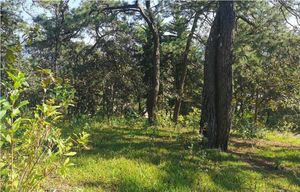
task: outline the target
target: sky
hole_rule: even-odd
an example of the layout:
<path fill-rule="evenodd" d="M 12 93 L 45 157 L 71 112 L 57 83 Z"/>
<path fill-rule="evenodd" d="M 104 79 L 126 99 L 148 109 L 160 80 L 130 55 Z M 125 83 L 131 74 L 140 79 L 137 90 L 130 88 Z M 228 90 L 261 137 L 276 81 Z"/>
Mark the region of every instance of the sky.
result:
<path fill-rule="evenodd" d="M 48 15 L 50 15 L 51 14 L 42 8 L 35 6 L 34 5 L 33 0 L 25 0 L 25 2 L 22 6 L 21 12 L 20 14 L 23 19 L 29 23 L 32 23 L 32 16 L 36 16 L 40 14 L 45 13 Z M 69 0 L 69 8 L 71 9 L 79 7 L 81 2 L 85 0 Z M 287 20 L 293 25 L 297 25 L 296 19 L 295 17 L 291 17 Z M 119 0 L 122 2 L 126 2 L 129 4 L 133 3 L 135 1 L 133 0 Z M 54 0 L 49 0 L 52 1 L 56 1 Z M 2 1 L 4 0 L 0 0 L 0 2 Z M 291 26 L 288 27 L 291 28 Z M 157 0 L 153 0 L 155 1 Z"/>
<path fill-rule="evenodd" d="M 32 23 L 32 16 L 37 16 L 43 13 L 45 13 L 50 16 L 50 13 L 46 10 L 40 7 L 35 6 L 33 2 L 33 0 L 25 0 L 25 3 L 22 5 L 21 12 L 20 14 L 23 19 L 29 23 Z M 69 0 L 69 2 L 68 4 L 70 9 L 76 8 L 79 7 L 82 0 Z M 2 0 L 0 0 L 1 3 Z"/>
<path fill-rule="evenodd" d="M 31 24 L 33 23 L 32 18 L 44 13 L 49 16 L 51 15 L 49 11 L 37 6 L 35 6 L 34 1 L 35 0 L 24 0 L 24 2 L 21 7 L 19 15 L 28 23 Z M 69 0 L 69 9 L 73 9 L 79 7 L 82 1 L 88 1 L 86 0 Z M 297 26 L 297 29 L 300 30 L 300 26 L 298 25 L 297 24 L 295 17 L 291 17 L 287 19 L 293 26 Z M 126 3 L 131 4 L 136 0 L 121 0 L 119 1 Z M 288 26 L 291 30 L 293 28 L 292 26 L 287 24 L 287 28 Z M 155 3 L 157 3 L 157 0 L 152 1 Z M 0 2 L 4 1 L 5 0 L 0 0 Z M 56 1 L 54 0 L 47 0 L 50 1 Z M 39 0 L 42 1 L 44 0 Z"/>

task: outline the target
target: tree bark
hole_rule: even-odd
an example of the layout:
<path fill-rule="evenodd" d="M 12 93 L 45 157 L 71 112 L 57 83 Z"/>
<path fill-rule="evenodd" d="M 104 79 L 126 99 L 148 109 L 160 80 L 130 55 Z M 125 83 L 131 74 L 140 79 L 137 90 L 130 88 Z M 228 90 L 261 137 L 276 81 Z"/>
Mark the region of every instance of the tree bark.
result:
<path fill-rule="evenodd" d="M 160 41 L 159 34 L 158 30 L 154 24 L 152 23 L 150 28 L 152 32 L 153 42 L 153 47 L 152 64 L 153 62 L 152 76 L 148 92 L 147 105 L 147 110 L 148 114 L 149 122 L 152 123 L 156 120 L 156 113 L 158 97 L 160 84 L 160 46 Z"/>
<path fill-rule="evenodd" d="M 151 72 L 152 72 L 150 83 L 148 90 L 146 106 L 148 114 L 148 119 L 151 124 L 156 120 L 156 113 L 158 97 L 160 85 L 160 40 L 158 28 L 156 23 L 155 23 L 153 14 L 150 8 L 150 0 L 146 0 L 146 6 L 147 10 L 146 12 L 137 0 L 134 5 L 127 5 L 115 7 L 108 7 L 104 9 L 107 10 L 120 10 L 129 11 L 127 10 L 135 11 L 139 12 L 143 18 L 146 22 L 150 30 L 152 35 L 153 45 L 152 66 Z"/>
<path fill-rule="evenodd" d="M 176 124 L 177 122 L 181 107 L 182 99 L 184 91 L 185 80 L 187 75 L 188 56 L 190 49 L 191 44 L 194 33 L 197 27 L 197 22 L 199 18 L 199 14 L 198 11 L 195 15 L 195 16 L 191 30 L 186 43 L 185 49 L 183 53 L 181 66 L 181 73 L 179 73 L 179 78 L 178 91 L 177 89 L 178 96 L 176 97 L 174 111 L 173 116 L 173 120 Z"/>
<path fill-rule="evenodd" d="M 203 98 L 200 127 L 200 132 L 208 137 L 208 148 L 217 148 L 226 151 L 228 147 L 229 133 L 231 126 L 231 110 L 232 88 L 232 36 L 235 19 L 235 15 L 233 7 L 233 1 L 223 1 L 219 2 L 219 6 L 211 29 L 206 47 L 205 56 L 204 77 Z"/>
<path fill-rule="evenodd" d="M 259 103 L 259 93 L 258 89 L 256 89 L 255 98 L 255 104 L 254 113 L 254 117 L 253 120 L 254 118 L 254 123 L 257 124 L 258 115 Z"/>

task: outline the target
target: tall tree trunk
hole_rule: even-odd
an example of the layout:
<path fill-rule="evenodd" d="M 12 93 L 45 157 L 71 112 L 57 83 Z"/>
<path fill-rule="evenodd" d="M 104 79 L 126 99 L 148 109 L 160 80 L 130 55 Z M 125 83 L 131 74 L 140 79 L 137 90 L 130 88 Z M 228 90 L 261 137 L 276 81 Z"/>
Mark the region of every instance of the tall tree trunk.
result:
<path fill-rule="evenodd" d="M 255 125 L 257 123 L 258 115 L 259 101 L 259 93 L 258 89 L 256 89 L 255 98 L 255 103 L 254 114 L 254 119 L 253 117 L 254 120 Z"/>
<path fill-rule="evenodd" d="M 231 127 L 231 109 L 232 87 L 232 36 L 235 18 L 235 15 L 233 7 L 233 1 L 223 1 L 219 3 L 218 10 L 213 23 L 209 36 L 206 48 L 205 55 L 204 78 L 202 112 L 200 126 L 201 134 L 205 130 L 208 140 L 208 148 L 219 148 L 222 150 L 226 151 L 228 147 L 229 132 Z"/>
<path fill-rule="evenodd" d="M 138 11 L 146 22 L 150 30 L 152 35 L 153 45 L 152 66 L 151 71 L 152 69 L 150 84 L 148 88 L 147 101 L 147 105 L 148 119 L 151 124 L 155 121 L 156 117 L 156 112 L 160 82 L 160 40 L 159 33 L 157 25 L 154 20 L 154 16 L 152 11 L 150 7 L 150 0 L 146 0 L 146 6 L 147 10 L 145 11 L 143 7 L 144 6 L 141 6 L 138 0 L 134 3 L 136 4 L 122 6 L 110 7 L 105 8 L 104 10 L 121 10 L 126 11 L 130 10 L 134 11 Z"/>
<path fill-rule="evenodd" d="M 187 40 L 185 49 L 183 53 L 181 67 L 181 73 L 179 73 L 179 80 L 178 89 L 177 91 L 178 95 L 175 101 L 175 104 L 173 116 L 173 121 L 176 122 L 177 122 L 179 114 L 181 107 L 182 99 L 184 91 L 185 80 L 187 75 L 188 56 L 189 53 L 192 40 L 194 33 L 197 27 L 197 22 L 199 18 L 199 13 L 197 12 L 194 19 L 190 34 L 189 35 Z"/>
<path fill-rule="evenodd" d="M 148 115 L 148 119 L 151 124 L 156 120 L 156 114 L 158 97 L 160 85 L 160 38 L 158 28 L 156 24 L 155 23 L 153 14 L 150 8 L 150 1 L 146 1 L 147 13 L 144 10 L 141 5 L 140 6 L 137 0 L 137 6 L 139 9 L 142 16 L 146 22 L 147 23 L 152 35 L 153 45 L 152 65 L 151 70 L 152 68 L 152 74 L 149 87 L 148 87 L 147 108 Z"/>
<path fill-rule="evenodd" d="M 153 123 L 155 121 L 156 117 L 156 112 L 158 96 L 160 83 L 160 49 L 159 47 L 160 43 L 158 31 L 155 27 L 154 30 L 152 32 L 154 46 L 153 47 L 153 53 L 152 60 L 153 64 L 152 69 L 152 76 L 150 84 L 148 91 L 147 106 L 147 110 L 150 124 L 151 123 Z"/>

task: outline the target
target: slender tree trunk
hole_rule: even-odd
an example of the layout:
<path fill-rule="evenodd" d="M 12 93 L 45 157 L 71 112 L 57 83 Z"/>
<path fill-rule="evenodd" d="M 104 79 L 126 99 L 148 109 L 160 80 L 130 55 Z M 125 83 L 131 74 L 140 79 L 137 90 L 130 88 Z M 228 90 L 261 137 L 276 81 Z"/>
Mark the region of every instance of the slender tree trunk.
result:
<path fill-rule="evenodd" d="M 122 6 L 110 7 L 105 8 L 104 10 L 121 10 L 125 11 L 127 10 L 138 11 L 146 22 L 150 30 L 152 35 L 153 45 L 152 66 L 151 71 L 152 69 L 150 84 L 148 88 L 147 101 L 147 105 L 148 119 L 151 124 L 155 121 L 156 117 L 156 112 L 160 82 L 160 40 L 159 33 L 157 25 L 154 20 L 154 16 L 152 11 L 150 7 L 150 0 L 145 0 L 147 10 L 145 11 L 143 7 L 138 0 L 135 0 L 135 4 Z"/>
<path fill-rule="evenodd" d="M 156 113 L 158 97 L 160 84 L 160 47 L 159 49 L 160 44 L 159 33 L 155 26 L 152 31 L 153 41 L 153 52 L 152 61 L 153 63 L 152 70 L 153 76 L 152 74 L 151 84 L 149 88 L 148 96 L 147 101 L 147 109 L 149 117 L 149 122 L 152 123 L 155 121 L 156 117 Z"/>
<path fill-rule="evenodd" d="M 223 1 L 219 3 L 219 7 L 211 29 L 206 48 L 205 56 L 204 77 L 202 112 L 200 126 L 201 134 L 205 130 L 208 140 L 208 148 L 219 148 L 222 150 L 226 151 L 228 147 L 229 132 L 231 127 L 231 109 L 232 87 L 232 34 L 234 25 L 235 17 L 233 6 L 233 1 Z"/>
<path fill-rule="evenodd" d="M 179 82 L 178 89 L 177 91 L 178 95 L 175 101 L 175 104 L 173 116 L 173 121 L 176 122 L 177 122 L 181 107 L 182 99 L 184 91 L 185 80 L 187 75 L 188 56 L 190 49 L 191 44 L 194 33 L 197 27 L 197 22 L 199 18 L 199 13 L 197 12 L 194 19 L 190 34 L 189 35 L 187 40 L 185 49 L 183 53 L 181 67 L 182 70 L 179 77 Z"/>
<path fill-rule="evenodd" d="M 257 88 L 255 98 L 255 102 L 254 117 L 254 122 L 256 125 L 257 121 L 258 115 L 259 101 L 258 103 L 259 97 L 259 93 Z"/>
<path fill-rule="evenodd" d="M 139 9 L 142 16 L 146 22 L 147 23 L 152 35 L 153 45 L 152 65 L 151 70 L 152 68 L 152 74 L 149 87 L 148 90 L 147 105 L 148 119 L 151 124 L 156 120 L 156 114 L 158 97 L 160 85 L 160 39 L 159 32 L 157 26 L 154 21 L 154 17 L 152 12 L 150 8 L 150 0 L 146 1 L 147 13 L 144 10 L 139 4 L 137 1 L 137 5 Z"/>

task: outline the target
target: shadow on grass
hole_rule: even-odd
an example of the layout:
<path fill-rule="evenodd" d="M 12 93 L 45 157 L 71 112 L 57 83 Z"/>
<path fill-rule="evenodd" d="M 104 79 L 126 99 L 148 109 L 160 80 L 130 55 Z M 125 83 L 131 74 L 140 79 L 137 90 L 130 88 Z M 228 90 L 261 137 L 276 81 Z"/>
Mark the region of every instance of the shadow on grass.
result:
<path fill-rule="evenodd" d="M 269 149 L 265 146 L 261 146 L 249 145 L 249 143 L 243 144 L 239 142 L 233 142 L 234 147 L 252 147 L 260 149 L 262 151 L 268 151 L 269 155 L 267 156 L 258 152 L 253 152 L 253 149 L 249 151 L 235 152 L 237 151 L 230 151 L 230 153 L 240 157 L 239 158 L 243 161 L 251 165 L 251 169 L 265 176 L 280 177 L 285 178 L 292 184 L 298 186 L 300 185 L 300 169 L 288 169 L 279 165 L 282 162 L 296 163 L 300 168 L 300 152 L 292 148 L 288 148 L 277 145 L 273 145 L 274 149 Z M 278 185 L 272 185 L 278 189 L 283 189 Z"/>
<path fill-rule="evenodd" d="M 91 156 L 95 155 L 105 159 L 111 159 L 117 157 L 122 157 L 135 160 L 142 161 L 155 165 L 165 164 L 159 168 L 165 173 L 161 179 L 159 185 L 155 188 L 150 188 L 142 185 L 129 177 L 123 178 L 117 183 L 111 184 L 110 189 L 100 181 L 96 181 L 83 183 L 83 186 L 92 187 L 101 187 L 107 189 L 106 191 L 218 191 L 227 190 L 231 191 L 256 190 L 254 189 L 245 189 L 245 178 L 247 178 L 247 171 L 254 171 L 260 175 L 278 175 L 285 178 L 291 183 L 296 185 L 300 185 L 299 181 L 294 175 L 287 171 L 285 172 L 271 168 L 267 169 L 254 160 L 252 161 L 245 161 L 247 154 L 222 153 L 217 150 L 202 150 L 203 154 L 198 151 L 191 153 L 191 150 L 185 148 L 181 142 L 176 139 L 177 133 L 166 130 L 161 130 L 157 131 L 125 127 L 114 127 L 112 128 L 98 128 L 92 129 L 92 150 L 81 152 L 80 156 Z M 199 172 L 204 172 L 205 169 L 214 184 L 215 188 L 203 188 L 200 184 Z M 241 160 L 253 166 L 242 165 L 217 167 L 221 164 L 225 162 L 237 162 Z M 300 157 L 284 157 L 286 160 L 300 162 Z M 249 143 L 244 146 L 241 143 L 239 147 L 250 147 Z M 253 158 L 260 158 L 253 155 Z"/>

